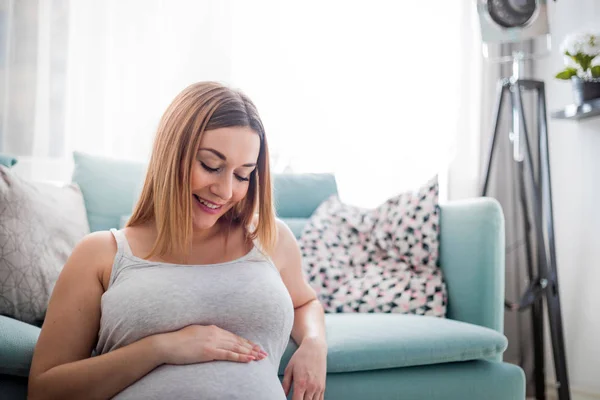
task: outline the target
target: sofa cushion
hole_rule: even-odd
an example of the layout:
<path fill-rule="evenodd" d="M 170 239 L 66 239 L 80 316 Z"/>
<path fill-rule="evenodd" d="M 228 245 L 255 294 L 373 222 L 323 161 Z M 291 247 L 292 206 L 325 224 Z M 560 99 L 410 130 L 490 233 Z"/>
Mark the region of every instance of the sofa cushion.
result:
<path fill-rule="evenodd" d="M 310 285 L 314 289 L 326 312 L 332 313 L 357 312 L 403 313 L 444 317 L 446 313 L 446 288 L 438 261 L 439 247 L 439 209 L 437 176 L 416 189 L 397 194 L 376 208 L 368 209 L 348 204 L 333 196 L 321 204 L 309 219 L 298 242 L 301 251 L 304 271 Z"/>
<path fill-rule="evenodd" d="M 503 353 L 507 345 L 507 339 L 501 334 L 493 330 L 461 322 L 433 317 L 395 314 L 326 314 L 326 320 L 328 351 L 328 373 L 335 373 L 362 371 L 444 363 L 482 359 L 487 359 Z M 40 328 L 0 315 L 0 374 L 27 376 Z M 282 375 L 291 357 L 297 348 L 296 344 L 291 339 L 280 363 L 279 374 Z"/>
<path fill-rule="evenodd" d="M 5 316 L 0 316 L 0 374 L 27 377 L 29 372 L 35 346 L 40 332 L 40 328 Z"/>
<path fill-rule="evenodd" d="M 336 373 L 394 368 L 482 359 L 487 359 L 503 353 L 507 346 L 507 340 L 505 336 L 491 329 L 456 321 L 434 317 L 400 314 L 351 313 L 347 314 L 326 314 L 327 341 L 328 345 L 327 369 L 329 373 Z M 279 374 L 283 374 L 286 366 L 297 347 L 291 339 L 281 361 Z"/>
<path fill-rule="evenodd" d="M 89 228 L 82 195 L 77 185 L 59 185 L 30 181 L 20 177 L 11 169 L 0 165 L 0 265 L 0 314 L 30 323 L 44 320 L 48 302 L 56 281 L 64 265 L 76 244 L 89 232 Z"/>

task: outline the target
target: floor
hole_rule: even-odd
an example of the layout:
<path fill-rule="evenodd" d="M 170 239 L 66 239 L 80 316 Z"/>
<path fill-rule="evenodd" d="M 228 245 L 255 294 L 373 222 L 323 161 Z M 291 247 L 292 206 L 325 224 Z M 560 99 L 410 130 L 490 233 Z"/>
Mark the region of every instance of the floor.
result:
<path fill-rule="evenodd" d="M 571 400 L 600 400 L 600 395 L 590 394 L 576 393 L 572 393 L 571 396 Z M 547 395 L 547 400 L 558 400 L 558 396 L 554 393 L 549 392 Z M 533 397 L 527 397 L 527 399 L 525 400 L 535 400 L 535 398 Z"/>

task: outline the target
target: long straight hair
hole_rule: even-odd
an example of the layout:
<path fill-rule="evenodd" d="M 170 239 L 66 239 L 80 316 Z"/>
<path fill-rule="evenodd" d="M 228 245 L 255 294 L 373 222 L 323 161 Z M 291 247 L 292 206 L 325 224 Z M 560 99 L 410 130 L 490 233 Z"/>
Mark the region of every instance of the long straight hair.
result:
<path fill-rule="evenodd" d="M 244 198 L 221 217 L 228 222 L 249 226 L 255 213 L 260 214 L 255 229 L 247 233 L 249 240 L 258 239 L 263 251 L 270 252 L 275 244 L 276 230 L 275 213 L 273 203 L 268 147 L 263 125 L 255 106 L 249 98 L 242 93 L 215 82 L 202 82 L 191 85 L 178 94 L 162 116 L 155 139 L 152 153 L 141 195 L 126 226 L 131 227 L 154 221 L 159 233 L 147 259 L 154 255 L 181 254 L 186 259 L 191 249 L 193 230 L 192 213 L 191 173 L 204 131 L 228 127 L 249 127 L 260 136 L 260 148 L 257 166 L 250 176 L 248 191 Z"/>

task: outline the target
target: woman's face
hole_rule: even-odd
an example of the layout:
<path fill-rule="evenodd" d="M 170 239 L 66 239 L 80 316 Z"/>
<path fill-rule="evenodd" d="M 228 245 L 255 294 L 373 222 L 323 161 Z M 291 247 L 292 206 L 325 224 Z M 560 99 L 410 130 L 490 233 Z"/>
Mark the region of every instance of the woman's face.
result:
<path fill-rule="evenodd" d="M 245 197 L 249 186 L 249 177 L 256 167 L 260 148 L 260 139 L 257 133 L 248 127 L 228 127 L 205 131 L 200 142 L 200 148 L 196 156 L 191 175 L 191 186 L 193 210 L 193 220 L 194 230 L 201 230 L 211 228 L 216 222 L 223 215 L 237 203 Z"/>

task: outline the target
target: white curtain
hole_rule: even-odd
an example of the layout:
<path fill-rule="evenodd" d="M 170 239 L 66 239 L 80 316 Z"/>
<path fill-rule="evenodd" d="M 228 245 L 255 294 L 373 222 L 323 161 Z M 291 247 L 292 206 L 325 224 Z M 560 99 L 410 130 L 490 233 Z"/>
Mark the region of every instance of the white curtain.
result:
<path fill-rule="evenodd" d="M 71 172 L 70 155 L 73 149 L 112 157 L 147 160 L 158 119 L 175 94 L 193 81 L 217 80 L 242 89 L 255 101 L 264 120 L 273 155 L 273 167 L 276 172 L 335 172 L 343 200 L 359 205 L 374 206 L 401 190 L 418 185 L 437 173 L 451 198 L 473 195 L 478 169 L 480 54 L 473 3 L 432 0 L 425 2 L 365 1 L 187 0 L 44 0 L 25 2 L 4 0 L 3 39 L 7 44 L 6 65 L 18 64 L 36 72 L 35 89 L 30 88 L 31 101 L 15 105 L 20 89 L 15 85 L 4 87 L 2 119 L 10 120 L 15 107 L 32 121 L 34 129 L 16 126 L 2 130 L 0 151 L 21 156 L 20 171 L 36 179 L 68 180 Z M 31 60 L 14 60 L 25 35 L 13 34 L 21 29 L 35 30 Z M 11 82 L 18 73 L 5 67 L 2 81 Z M 57 41 L 47 32 L 62 32 Z M 25 3 L 29 3 L 29 12 L 20 16 Z"/>

